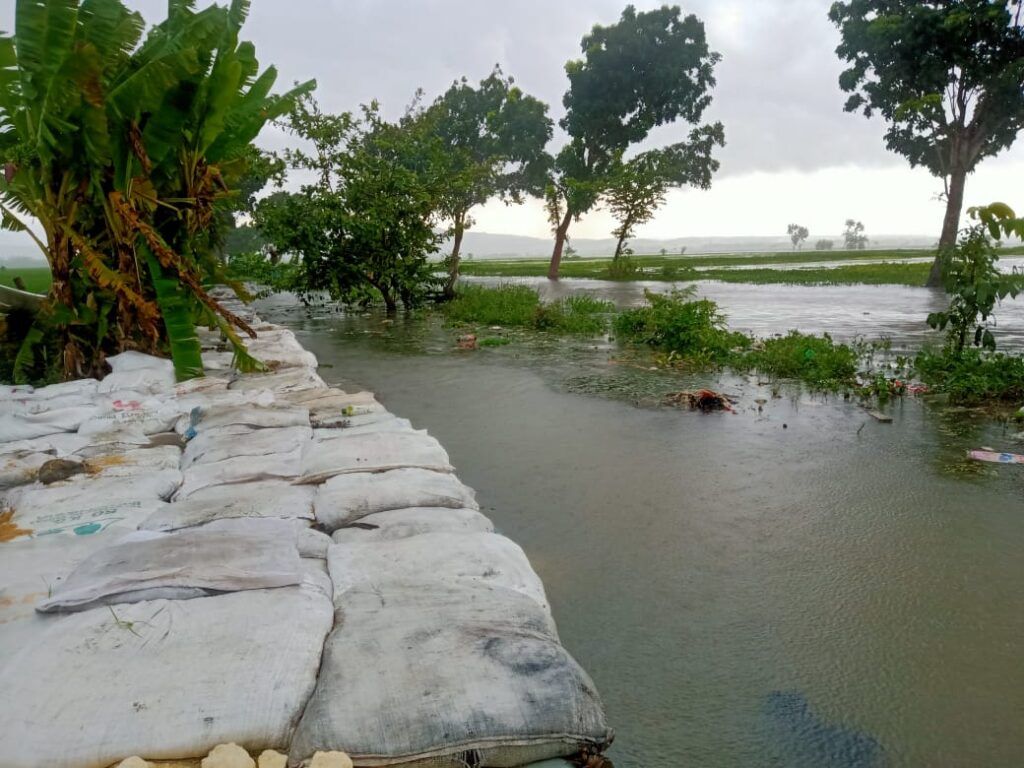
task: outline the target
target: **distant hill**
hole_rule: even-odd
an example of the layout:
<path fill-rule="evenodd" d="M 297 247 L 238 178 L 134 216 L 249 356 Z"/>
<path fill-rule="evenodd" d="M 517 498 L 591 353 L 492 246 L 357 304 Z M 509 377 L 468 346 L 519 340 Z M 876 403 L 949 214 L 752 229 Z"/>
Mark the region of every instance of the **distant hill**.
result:
<path fill-rule="evenodd" d="M 636 254 L 658 254 L 663 248 L 670 254 L 679 254 L 681 248 L 686 248 L 686 254 L 750 253 L 787 251 L 792 249 L 791 241 L 785 236 L 756 237 L 690 237 L 659 240 L 655 239 L 636 238 L 629 243 Z M 469 231 L 465 235 L 462 248 L 463 255 L 472 254 L 473 259 L 535 258 L 551 256 L 552 239 Z M 936 246 L 936 238 L 920 235 L 884 235 L 870 239 L 869 249 L 926 248 Z M 569 242 L 579 256 L 610 256 L 614 251 L 616 241 L 610 238 L 596 239 L 581 239 L 574 238 Z M 813 236 L 804 248 L 810 250 L 818 239 L 832 239 L 836 249 L 841 249 L 843 240 L 841 235 Z M 442 253 L 450 251 L 450 242 L 442 245 Z"/>

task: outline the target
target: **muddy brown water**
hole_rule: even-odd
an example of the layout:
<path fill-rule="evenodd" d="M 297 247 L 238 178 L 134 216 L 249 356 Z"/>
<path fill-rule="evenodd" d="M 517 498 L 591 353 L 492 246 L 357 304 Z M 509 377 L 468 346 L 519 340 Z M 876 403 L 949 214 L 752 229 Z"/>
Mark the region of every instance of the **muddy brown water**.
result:
<path fill-rule="evenodd" d="M 1009 427 L 963 414 L 949 414 L 912 399 L 893 405 L 894 424 L 879 424 L 851 402 L 757 384 L 757 380 L 665 374 L 603 341 L 550 339 L 470 352 L 454 351 L 455 331 L 422 313 L 388 322 L 380 313 L 348 315 L 324 306 L 307 311 L 285 297 L 262 301 L 260 314 L 293 327 L 331 384 L 372 389 L 389 408 L 438 437 L 498 528 L 522 545 L 545 584 L 564 643 L 596 680 L 618 738 L 610 753 L 619 768 L 773 766 L 804 768 L 899 766 L 1021 766 L 1024 760 L 1024 468 L 971 464 L 963 458 L 968 447 L 1024 450 Z M 846 336 L 887 332 L 897 345 L 913 346 L 927 335 L 911 321 L 938 301 L 930 292 L 912 289 L 822 289 L 709 285 L 704 290 L 722 303 L 735 325 L 762 333 L 796 327 Z M 708 383 L 739 397 L 738 415 L 690 413 L 656 406 L 660 393 Z M 643 285 L 563 282 L 548 292 L 587 290 L 622 303 L 637 301 Z M 1024 316 L 1015 306 L 1003 322 L 1010 339 L 1020 339 Z"/>

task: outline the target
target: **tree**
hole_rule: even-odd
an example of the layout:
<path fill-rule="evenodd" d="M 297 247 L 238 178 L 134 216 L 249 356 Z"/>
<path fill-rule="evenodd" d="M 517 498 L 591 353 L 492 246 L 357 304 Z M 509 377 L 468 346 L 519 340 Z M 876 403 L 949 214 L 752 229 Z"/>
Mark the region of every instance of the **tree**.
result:
<path fill-rule="evenodd" d="M 381 299 L 390 314 L 402 303 L 407 308 L 419 305 L 436 285 L 428 258 L 439 246 L 440 199 L 445 190 L 445 147 L 421 112 L 411 111 L 398 123 L 385 122 L 375 104 L 363 108 L 361 116 L 323 114 L 313 97 L 302 97 L 290 116 L 289 129 L 312 150 L 293 149 L 285 153 L 291 168 L 311 173 L 316 179 L 296 193 L 277 193 L 258 203 L 255 222 L 275 249 L 299 257 L 298 289 L 305 291 L 326 290 L 333 298 L 352 303 Z"/>
<path fill-rule="evenodd" d="M 821 239 L 815 244 L 815 249 L 819 251 L 825 251 L 832 250 L 834 246 L 833 240 L 829 239 Z"/>
<path fill-rule="evenodd" d="M 865 226 L 862 222 L 851 219 L 847 219 L 845 223 L 844 238 L 844 248 L 847 250 L 864 250 L 868 242 L 867 236 L 863 234 L 865 230 Z"/>
<path fill-rule="evenodd" d="M 633 145 L 644 140 L 655 127 L 682 119 L 695 125 L 711 101 L 710 89 L 715 85 L 713 70 L 721 56 L 708 48 L 703 23 L 691 14 L 683 18 L 678 6 L 667 6 L 647 12 L 638 12 L 628 5 L 617 24 L 595 27 L 581 40 L 582 58 L 565 64 L 570 86 L 563 99 L 566 114 L 559 124 L 568 133 L 569 141 L 555 157 L 545 199 L 555 239 L 548 277 L 556 280 L 570 224 L 594 207 L 610 186 L 625 153 Z M 722 132 L 720 124 L 695 128 L 690 135 L 691 143 L 703 141 L 709 131 Z"/>
<path fill-rule="evenodd" d="M 809 231 L 806 227 L 796 224 L 790 224 L 787 229 L 787 232 L 793 244 L 794 250 L 801 247 L 804 240 L 806 240 L 809 236 Z"/>
<path fill-rule="evenodd" d="M 613 259 L 618 259 L 628 239 L 633 236 L 635 228 L 651 220 L 659 207 L 664 203 L 667 192 L 671 188 L 689 185 L 704 189 L 710 188 L 712 173 L 718 169 L 719 163 L 710 156 L 714 146 L 724 144 L 724 133 L 720 124 L 695 132 L 694 140 L 642 153 L 625 163 L 620 163 L 610 178 L 602 199 L 619 224 L 611 233 L 618 239 Z M 662 256 L 668 253 L 662 248 Z"/>
<path fill-rule="evenodd" d="M 937 254 L 929 277 L 929 285 L 941 285 L 942 252 L 955 247 L 967 175 L 983 160 L 1011 146 L 1024 123 L 1024 32 L 1021 25 L 1021 3 L 996 0 L 850 0 L 833 4 L 828 16 L 839 28 L 843 39 L 836 53 L 851 65 L 840 75 L 840 87 L 851 94 L 844 109 L 851 112 L 861 110 L 869 118 L 877 111 L 890 124 L 885 137 L 887 147 L 944 180 L 946 208 Z"/>
<path fill-rule="evenodd" d="M 441 203 L 442 216 L 450 222 L 453 245 L 448 261 L 448 277 L 444 288 L 446 296 L 451 297 L 459 275 L 460 251 L 465 230 L 472 226 L 471 209 L 499 195 L 508 202 L 521 202 L 525 195 L 542 196 L 550 159 L 544 149 L 552 135 L 552 121 L 547 116 L 547 105 L 523 92 L 497 68 L 475 88 L 465 78 L 456 82 L 430 106 L 424 117 L 432 122 L 436 134 L 445 145 L 447 165 L 447 187 Z"/>
<path fill-rule="evenodd" d="M 52 274 L 52 288 L 14 363 L 15 379 L 24 379 L 49 347 L 56 347 L 59 359 L 41 363 L 67 377 L 104 374 L 106 356 L 127 349 L 171 353 L 179 379 L 203 373 L 196 323 L 220 328 L 236 347 L 236 360 L 244 367 L 254 366 L 235 331 L 255 332 L 207 293 L 205 284 L 223 278 L 215 247 L 222 235 L 219 216 L 248 169 L 248 149 L 266 122 L 287 111 L 292 97 L 313 87 L 311 82 L 280 98 L 270 94 L 277 75 L 273 66 L 261 72 L 251 43 L 238 41 L 249 3 L 243 0 L 195 11 L 192 3 L 179 0 L 168 4 L 168 18 L 143 37 L 146 23 L 119 0 L 60 1 L 17 0 L 14 37 L 0 36 L 0 157 L 6 168 L 0 179 L 0 212 L 4 228 L 26 232 L 45 254 Z M 38 239 L 25 224 L 27 215 L 39 221 L 44 235 Z"/>

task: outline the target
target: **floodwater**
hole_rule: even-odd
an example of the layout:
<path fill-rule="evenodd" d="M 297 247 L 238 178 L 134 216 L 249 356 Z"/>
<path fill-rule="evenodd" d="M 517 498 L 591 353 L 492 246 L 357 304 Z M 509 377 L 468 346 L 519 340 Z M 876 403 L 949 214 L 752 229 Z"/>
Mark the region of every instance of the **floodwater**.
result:
<path fill-rule="evenodd" d="M 1024 450 L 1007 427 L 963 414 L 945 414 L 912 398 L 893 406 L 894 424 L 878 424 L 852 403 L 772 388 L 753 380 L 652 371 L 609 341 L 549 340 L 467 352 L 453 351 L 456 331 L 421 313 L 387 322 L 381 314 L 349 315 L 272 298 L 261 305 L 261 315 L 293 326 L 331 384 L 372 389 L 389 408 L 438 437 L 498 528 L 522 545 L 545 583 L 563 642 L 595 678 L 618 736 L 610 754 L 618 768 L 742 767 L 829 768 L 1021 766 L 1024 752 L 1024 468 L 969 464 L 963 454 L 971 447 Z M 923 289 L 798 288 L 707 284 L 701 289 L 720 301 L 735 325 L 762 333 L 797 327 L 842 336 L 887 334 L 902 345 L 924 338 L 917 324 L 938 299 Z M 661 393 L 702 385 L 715 385 L 739 396 L 738 415 L 692 413 L 656 406 Z M 586 289 L 625 304 L 642 296 L 642 285 L 562 282 L 549 293 Z M 1024 339 L 1024 314 L 1008 305 L 1004 330 Z M 755 399 L 769 400 L 759 413 Z"/>

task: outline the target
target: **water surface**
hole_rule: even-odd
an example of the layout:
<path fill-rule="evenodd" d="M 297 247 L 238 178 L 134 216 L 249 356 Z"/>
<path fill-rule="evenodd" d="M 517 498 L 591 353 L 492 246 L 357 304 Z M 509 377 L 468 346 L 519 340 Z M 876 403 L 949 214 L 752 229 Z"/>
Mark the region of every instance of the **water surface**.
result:
<path fill-rule="evenodd" d="M 260 314 L 289 324 L 324 366 L 320 373 L 333 385 L 371 388 L 390 409 L 437 435 L 499 529 L 522 545 L 545 584 L 564 643 L 596 680 L 618 736 L 610 755 L 620 768 L 775 766 L 802 768 L 898 766 L 1021 766 L 1024 746 L 1024 470 L 968 464 L 967 447 L 1023 448 L 1000 424 L 935 411 L 912 399 L 894 406 L 894 425 L 879 424 L 843 398 L 810 397 L 737 378 L 655 372 L 606 341 L 551 340 L 462 353 L 453 350 L 456 331 L 420 314 L 389 321 L 379 314 L 347 315 L 270 300 Z M 848 337 L 882 330 L 907 346 L 924 337 L 920 314 L 937 303 L 932 293 L 918 289 L 818 289 L 710 284 L 701 289 L 721 300 L 736 325 L 762 334 L 796 327 Z M 739 395 L 740 413 L 704 415 L 657 407 L 660 393 L 710 383 Z M 563 281 L 547 292 L 587 289 L 626 304 L 640 299 L 644 285 Z M 1004 329 L 1020 341 L 1024 316 L 1014 308 Z"/>

